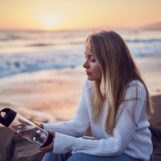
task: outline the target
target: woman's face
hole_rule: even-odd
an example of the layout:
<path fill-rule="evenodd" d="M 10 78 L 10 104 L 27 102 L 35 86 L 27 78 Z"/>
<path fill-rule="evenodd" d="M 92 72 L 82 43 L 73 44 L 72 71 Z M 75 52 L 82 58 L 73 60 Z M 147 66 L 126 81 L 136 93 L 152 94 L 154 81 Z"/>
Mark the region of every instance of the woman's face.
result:
<path fill-rule="evenodd" d="M 99 80 L 101 80 L 102 73 L 101 72 L 100 67 L 94 56 L 91 51 L 91 46 L 89 42 L 86 44 L 85 53 L 85 61 L 83 65 L 83 66 L 85 69 L 87 76 L 88 79 L 92 81 Z"/>

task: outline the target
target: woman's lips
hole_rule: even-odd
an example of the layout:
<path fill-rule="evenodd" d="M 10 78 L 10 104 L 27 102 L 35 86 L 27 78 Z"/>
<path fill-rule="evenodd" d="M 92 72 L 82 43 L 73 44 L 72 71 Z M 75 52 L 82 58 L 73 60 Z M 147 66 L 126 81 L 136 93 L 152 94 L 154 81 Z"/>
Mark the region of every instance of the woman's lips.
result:
<path fill-rule="evenodd" d="M 86 72 L 87 75 L 91 75 L 91 73 L 87 71 Z"/>

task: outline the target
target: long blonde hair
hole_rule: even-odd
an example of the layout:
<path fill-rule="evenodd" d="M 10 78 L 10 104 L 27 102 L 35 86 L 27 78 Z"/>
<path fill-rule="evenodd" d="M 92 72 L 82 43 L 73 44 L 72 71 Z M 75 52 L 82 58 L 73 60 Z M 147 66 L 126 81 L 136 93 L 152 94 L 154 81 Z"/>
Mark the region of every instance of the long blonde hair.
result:
<path fill-rule="evenodd" d="M 153 112 L 150 96 L 146 86 L 135 63 L 127 46 L 123 39 L 122 39 L 120 35 L 113 31 L 103 31 L 95 33 L 94 33 L 88 36 L 87 40 L 85 41 L 90 43 L 92 52 L 96 59 L 100 67 L 102 73 L 102 77 L 101 81 L 95 81 L 95 93 L 93 103 L 93 117 L 96 122 L 99 118 L 103 103 L 106 96 L 108 99 L 108 109 L 109 107 L 108 114 L 106 120 L 106 129 L 108 133 L 112 134 L 114 128 L 116 123 L 115 124 L 116 115 L 118 111 L 119 107 L 125 96 L 124 94 L 126 90 L 129 83 L 133 80 L 138 80 L 144 84 L 147 94 L 147 113 L 149 114 Z"/>

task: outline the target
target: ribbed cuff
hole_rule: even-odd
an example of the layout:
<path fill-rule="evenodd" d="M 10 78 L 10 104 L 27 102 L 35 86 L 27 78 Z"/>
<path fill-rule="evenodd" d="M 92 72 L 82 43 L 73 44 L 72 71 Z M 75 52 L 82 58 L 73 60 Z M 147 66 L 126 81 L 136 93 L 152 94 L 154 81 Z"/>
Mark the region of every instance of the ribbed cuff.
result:
<path fill-rule="evenodd" d="M 56 132 L 55 135 L 55 137 L 53 151 L 55 153 L 65 153 L 70 152 L 72 151 L 72 147 L 74 144 L 76 138 L 72 137 L 73 136 L 66 135 L 59 133 Z"/>

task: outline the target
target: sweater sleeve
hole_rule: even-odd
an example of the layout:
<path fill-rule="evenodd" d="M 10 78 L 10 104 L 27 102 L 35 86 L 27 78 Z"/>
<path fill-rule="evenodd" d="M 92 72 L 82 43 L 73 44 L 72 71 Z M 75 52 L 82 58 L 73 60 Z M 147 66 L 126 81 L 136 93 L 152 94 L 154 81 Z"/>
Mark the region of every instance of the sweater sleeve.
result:
<path fill-rule="evenodd" d="M 87 81 L 85 81 L 82 92 L 81 100 L 75 115 L 73 119 L 70 121 L 63 122 L 59 123 L 52 124 L 52 123 L 43 124 L 45 130 L 52 132 L 57 132 L 68 135 L 76 137 L 79 137 L 84 135 L 86 131 L 89 126 L 89 120 L 88 111 L 86 105 L 86 97 L 88 86 L 88 85 Z"/>
<path fill-rule="evenodd" d="M 145 110 L 146 92 L 144 87 L 141 83 L 137 86 L 130 86 L 127 90 L 125 97 L 125 102 L 121 105 L 122 107 L 122 111 L 118 119 L 112 135 L 110 137 L 101 139 L 99 140 L 92 140 L 81 138 L 77 138 L 70 136 L 58 133 L 56 133 L 56 135 L 54 143 L 54 152 L 57 153 L 64 153 L 70 151 L 74 153 L 80 152 L 82 153 L 86 153 L 91 155 L 108 156 L 118 155 L 123 153 L 132 139 L 134 135 L 135 131 L 137 127 L 136 124 L 139 124 L 139 118 L 142 117 L 141 111 Z M 137 99 L 133 99 L 137 97 Z"/>

